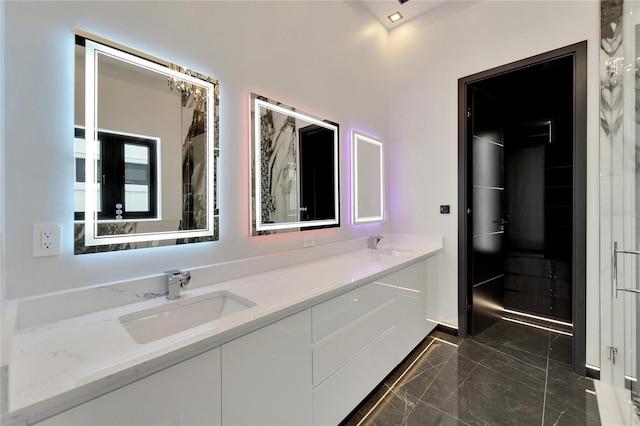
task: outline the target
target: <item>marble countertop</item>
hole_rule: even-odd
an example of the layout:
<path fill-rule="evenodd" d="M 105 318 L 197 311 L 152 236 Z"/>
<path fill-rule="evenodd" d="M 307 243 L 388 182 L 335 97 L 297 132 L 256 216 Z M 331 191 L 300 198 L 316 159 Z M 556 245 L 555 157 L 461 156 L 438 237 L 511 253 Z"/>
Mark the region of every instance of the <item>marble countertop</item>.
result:
<path fill-rule="evenodd" d="M 193 289 L 183 290 L 181 300 L 187 299 L 222 290 L 226 290 L 254 302 L 255 306 L 208 323 L 144 344 L 136 343 L 119 320 L 121 316 L 170 303 L 163 296 L 56 321 L 12 332 L 8 357 L 9 378 L 8 411 L 2 417 L 3 425 L 41 419 L 79 402 L 83 402 L 177 363 L 345 292 L 433 255 L 442 249 L 442 237 L 423 237 L 399 240 L 379 245 L 379 251 L 364 249 Z M 399 256 L 381 254 L 384 248 L 407 249 Z"/>

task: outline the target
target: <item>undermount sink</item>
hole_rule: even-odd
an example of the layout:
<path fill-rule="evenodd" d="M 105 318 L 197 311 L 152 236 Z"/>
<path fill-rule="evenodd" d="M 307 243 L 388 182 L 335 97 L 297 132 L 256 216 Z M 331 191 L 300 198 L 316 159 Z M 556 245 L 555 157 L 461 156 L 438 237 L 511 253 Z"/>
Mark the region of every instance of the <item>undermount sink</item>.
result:
<path fill-rule="evenodd" d="M 181 332 L 200 325 L 217 320 L 228 315 L 239 312 L 256 305 L 255 303 L 227 291 L 219 291 L 196 297 L 184 298 L 169 302 L 163 305 L 121 316 L 119 320 L 135 341 L 140 344 L 146 343 Z"/>
<path fill-rule="evenodd" d="M 397 257 L 401 257 L 409 255 L 413 253 L 413 251 L 405 249 L 393 248 L 381 248 L 383 249 L 379 249 L 371 250 L 371 252 L 377 254 L 386 256 Z"/>

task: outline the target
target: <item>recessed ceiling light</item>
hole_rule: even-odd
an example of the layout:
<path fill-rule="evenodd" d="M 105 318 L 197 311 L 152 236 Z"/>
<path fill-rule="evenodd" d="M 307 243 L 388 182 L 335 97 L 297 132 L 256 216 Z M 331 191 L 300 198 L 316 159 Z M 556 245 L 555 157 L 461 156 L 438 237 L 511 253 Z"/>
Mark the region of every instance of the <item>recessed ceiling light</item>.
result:
<path fill-rule="evenodd" d="M 403 18 L 403 16 L 399 13 L 401 12 L 396 12 L 388 16 L 388 19 L 393 23 Z"/>
<path fill-rule="evenodd" d="M 398 0 L 400 4 L 403 4 L 407 2 L 408 1 L 410 0 Z"/>

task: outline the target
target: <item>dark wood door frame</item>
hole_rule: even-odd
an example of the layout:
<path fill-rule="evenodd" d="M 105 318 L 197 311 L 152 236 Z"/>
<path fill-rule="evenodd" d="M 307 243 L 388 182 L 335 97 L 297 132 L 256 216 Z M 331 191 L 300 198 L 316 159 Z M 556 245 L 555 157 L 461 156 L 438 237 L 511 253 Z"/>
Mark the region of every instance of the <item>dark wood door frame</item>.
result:
<path fill-rule="evenodd" d="M 467 210 L 471 208 L 471 190 L 468 170 L 470 160 L 467 112 L 469 106 L 467 92 L 470 85 L 490 78 L 562 57 L 573 57 L 573 63 L 573 196 L 573 229 L 572 282 L 573 296 L 572 305 L 573 339 L 573 372 L 585 376 L 586 346 L 586 174 L 587 142 L 586 130 L 587 118 L 587 41 L 578 43 L 459 79 L 458 108 L 458 249 L 458 335 L 466 338 L 468 334 L 469 307 L 468 293 L 470 253 L 471 246 L 470 242 L 471 221 Z"/>

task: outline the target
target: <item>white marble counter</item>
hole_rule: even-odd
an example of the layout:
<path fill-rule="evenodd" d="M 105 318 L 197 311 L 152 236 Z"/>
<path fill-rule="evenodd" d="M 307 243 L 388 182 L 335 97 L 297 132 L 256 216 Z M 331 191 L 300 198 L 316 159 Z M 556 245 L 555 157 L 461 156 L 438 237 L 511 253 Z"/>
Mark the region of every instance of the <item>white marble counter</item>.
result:
<path fill-rule="evenodd" d="M 130 303 L 13 331 L 10 336 L 10 346 L 5 353 L 9 371 L 8 411 L 2 417 L 2 424 L 20 424 L 26 420 L 37 421 L 78 403 L 83 402 L 217 346 L 271 323 L 433 255 L 442 249 L 442 237 L 413 237 L 397 235 L 382 241 L 379 250 L 389 247 L 410 250 L 396 257 L 363 248 L 339 255 L 182 291 L 182 298 L 190 298 L 221 290 L 226 290 L 254 302 L 255 306 L 212 322 L 144 344 L 136 343 L 118 320 L 120 316 L 141 310 L 172 303 L 161 297 Z M 202 280 L 207 279 L 204 273 L 194 275 L 194 279 Z M 99 297 L 101 288 L 95 288 L 95 297 Z"/>

